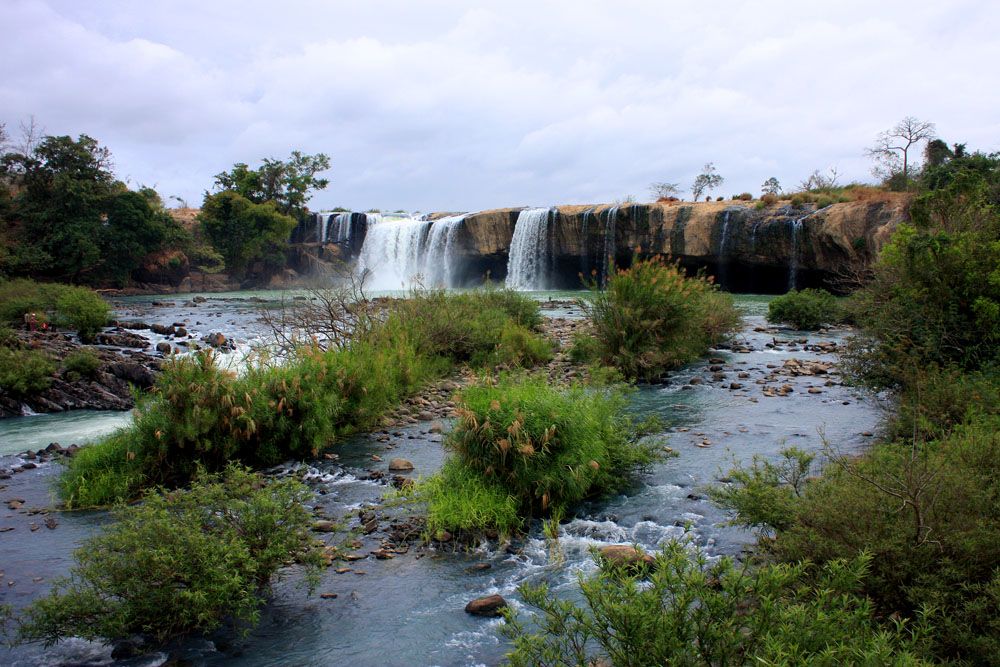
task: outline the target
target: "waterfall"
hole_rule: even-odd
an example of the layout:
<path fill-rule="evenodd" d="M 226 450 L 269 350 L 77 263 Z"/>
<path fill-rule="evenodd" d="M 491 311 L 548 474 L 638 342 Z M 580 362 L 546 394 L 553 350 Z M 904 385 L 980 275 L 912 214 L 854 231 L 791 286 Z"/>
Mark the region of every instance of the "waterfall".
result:
<path fill-rule="evenodd" d="M 329 221 L 332 216 L 328 213 L 316 213 L 316 241 L 320 243 L 325 243 L 326 239 Z"/>
<path fill-rule="evenodd" d="M 719 237 L 719 243 L 717 251 L 718 285 L 724 289 L 727 277 L 727 244 L 729 233 L 729 226 L 731 214 L 731 209 L 726 209 L 723 213 L 722 224 Z"/>
<path fill-rule="evenodd" d="M 589 231 L 591 222 L 594 217 L 594 208 L 589 208 L 582 213 L 581 220 L 582 225 L 581 234 L 581 275 L 583 283 L 587 285 L 592 278 L 590 274 L 591 269 L 590 246 Z"/>
<path fill-rule="evenodd" d="M 796 219 L 791 222 L 791 249 L 789 262 L 788 291 L 797 289 L 797 279 L 799 260 L 799 237 L 802 226 L 806 216 Z"/>
<path fill-rule="evenodd" d="M 549 279 L 550 262 L 549 243 L 549 225 L 556 212 L 545 208 L 522 210 L 517 219 L 509 253 L 506 287 L 518 290 L 545 290 Z"/>
<path fill-rule="evenodd" d="M 601 262 L 601 285 L 606 284 L 608 278 L 615 267 L 615 261 L 617 250 L 617 242 L 616 233 L 617 221 L 619 210 L 619 206 L 613 206 L 605 212 L 605 222 L 603 244 L 603 250 Z"/>
<path fill-rule="evenodd" d="M 334 242 L 342 244 L 349 242 L 351 235 L 351 224 L 353 214 L 350 212 L 338 213 L 334 218 L 335 227 Z"/>
<path fill-rule="evenodd" d="M 358 259 L 358 271 L 370 273 L 366 283 L 370 289 L 381 290 L 407 289 L 419 285 L 426 287 L 454 287 L 458 267 L 454 255 L 456 248 L 456 234 L 465 216 L 450 216 L 433 221 L 410 218 L 384 218 L 377 214 L 368 214 L 366 235 Z"/>

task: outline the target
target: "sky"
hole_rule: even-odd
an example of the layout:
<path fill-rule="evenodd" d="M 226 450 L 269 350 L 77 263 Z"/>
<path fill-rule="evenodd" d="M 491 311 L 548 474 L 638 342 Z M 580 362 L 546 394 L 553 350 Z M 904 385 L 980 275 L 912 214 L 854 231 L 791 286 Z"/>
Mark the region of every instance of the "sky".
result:
<path fill-rule="evenodd" d="M 329 187 L 314 196 L 310 208 L 399 209 L 428 212 L 650 199 L 651 182 L 678 182 L 686 193 L 703 164 L 711 161 L 726 181 L 716 194 L 759 193 L 764 180 L 774 175 L 788 191 L 814 171 L 835 168 L 841 181 L 872 179 L 865 151 L 877 134 L 907 115 L 934 122 L 939 137 L 990 152 L 1000 149 L 1000 3 L 985 1 L 694 2 L 670 0 L 453 2 L 442 0 L 299 1 L 221 0 L 0 0 L 0 119 L 12 133 L 32 115 L 48 134 L 91 135 L 111 150 L 119 179 L 156 188 L 168 203 L 198 205 L 216 174 L 241 161 L 255 166 L 263 157 L 286 158 L 292 150 L 330 155 Z"/>

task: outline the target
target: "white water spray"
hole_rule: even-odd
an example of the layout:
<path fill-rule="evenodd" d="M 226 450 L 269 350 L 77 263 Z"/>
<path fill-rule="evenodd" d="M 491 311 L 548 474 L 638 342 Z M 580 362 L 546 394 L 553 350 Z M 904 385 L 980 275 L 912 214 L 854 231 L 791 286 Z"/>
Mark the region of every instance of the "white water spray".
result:
<path fill-rule="evenodd" d="M 549 278 L 549 263 L 548 233 L 551 211 L 546 208 L 522 210 L 517 219 L 509 253 L 507 276 L 505 283 L 508 288 L 525 291 L 546 289 Z"/>

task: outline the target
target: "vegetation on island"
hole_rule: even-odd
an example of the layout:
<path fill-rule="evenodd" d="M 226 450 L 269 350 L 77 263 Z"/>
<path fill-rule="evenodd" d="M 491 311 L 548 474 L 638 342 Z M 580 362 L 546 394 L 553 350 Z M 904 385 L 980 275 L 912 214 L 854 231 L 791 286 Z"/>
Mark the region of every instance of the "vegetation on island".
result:
<path fill-rule="evenodd" d="M 179 486 L 186 484 L 200 467 L 215 472 L 234 460 L 257 467 L 274 465 L 287 458 L 314 456 L 342 437 L 374 426 L 380 418 L 406 397 L 459 364 L 530 366 L 549 357 L 552 348 L 535 330 L 540 320 L 537 303 L 525 296 L 504 290 L 484 290 L 470 293 L 420 292 L 375 308 L 365 316 L 351 315 L 355 326 L 342 344 L 326 348 L 310 343 L 295 346 L 281 364 L 259 357 L 240 376 L 219 366 L 211 351 L 168 360 L 152 392 L 138 401 L 133 424 L 78 452 L 59 481 L 60 494 L 67 506 L 86 507 L 131 500 L 145 488 L 156 485 Z"/>
<path fill-rule="evenodd" d="M 581 336 L 575 342 L 574 359 L 597 361 L 620 370 L 628 379 L 655 380 L 668 371 L 694 360 L 722 341 L 737 328 L 740 318 L 729 294 L 723 292 L 706 277 L 687 277 L 680 267 L 659 256 L 634 262 L 630 268 L 618 270 L 609 277 L 603 289 L 594 289 L 591 299 L 583 304 L 593 328 L 593 336 Z"/>
<path fill-rule="evenodd" d="M 40 642 L 50 646 L 70 635 L 92 640 L 116 640 L 140 635 L 155 645 L 192 633 L 208 633 L 228 623 L 244 632 L 256 623 L 270 581 L 293 558 L 315 572 L 321 561 L 319 550 L 309 532 L 312 517 L 304 505 L 312 495 L 308 488 L 294 479 L 269 480 L 232 464 L 218 475 L 197 474 L 189 488 L 170 492 L 150 490 L 138 504 L 117 507 L 114 522 L 78 548 L 70 575 L 55 582 L 50 593 L 20 611 L 17 619 L 8 619 L 7 630 L 14 642 Z"/>
<path fill-rule="evenodd" d="M 807 288 L 802 290 L 792 290 L 785 294 L 774 298 L 768 304 L 768 322 L 787 324 L 798 330 L 815 330 L 827 325 L 834 325 L 842 322 L 846 315 L 840 299 L 824 289 Z"/>
<path fill-rule="evenodd" d="M 444 442 L 449 455 L 441 471 L 418 487 L 416 496 L 427 503 L 427 532 L 432 537 L 444 530 L 472 542 L 488 531 L 507 535 L 521 530 L 531 518 L 562 517 L 583 500 L 621 489 L 630 483 L 632 474 L 658 459 L 656 442 L 642 439 L 644 429 L 624 412 L 625 396 L 620 388 L 598 388 L 581 386 L 555 387 L 542 378 L 522 375 L 466 388 L 461 394 L 458 420 Z"/>

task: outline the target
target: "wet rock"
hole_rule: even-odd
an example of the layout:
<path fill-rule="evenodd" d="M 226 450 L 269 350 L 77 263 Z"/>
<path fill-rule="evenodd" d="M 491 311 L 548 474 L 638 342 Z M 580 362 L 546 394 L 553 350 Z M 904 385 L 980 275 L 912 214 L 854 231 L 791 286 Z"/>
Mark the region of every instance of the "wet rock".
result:
<path fill-rule="evenodd" d="M 167 335 L 171 336 L 175 334 L 175 327 L 161 324 L 150 324 L 150 330 L 155 334 L 167 336 Z"/>
<path fill-rule="evenodd" d="M 165 356 L 170 354 L 172 349 L 170 344 L 165 342 L 161 342 L 156 345 L 156 350 Z"/>
<path fill-rule="evenodd" d="M 599 555 L 605 563 L 615 566 L 623 567 L 629 570 L 649 568 L 655 565 L 655 558 L 648 554 L 642 553 L 632 546 L 626 545 L 608 545 L 601 547 L 598 551 Z"/>
<path fill-rule="evenodd" d="M 312 526 L 312 530 L 316 532 L 333 532 L 337 530 L 337 526 L 334 521 L 324 520 L 320 520 L 314 522 Z"/>
<path fill-rule="evenodd" d="M 495 594 L 478 598 L 471 601 L 466 605 L 465 612 L 472 615 L 487 617 L 496 617 L 501 615 L 501 610 L 509 605 L 502 596 Z"/>
<path fill-rule="evenodd" d="M 411 471 L 414 469 L 414 465 L 408 460 L 400 458 L 393 458 L 389 463 L 389 471 Z"/>

